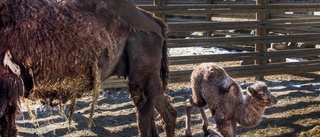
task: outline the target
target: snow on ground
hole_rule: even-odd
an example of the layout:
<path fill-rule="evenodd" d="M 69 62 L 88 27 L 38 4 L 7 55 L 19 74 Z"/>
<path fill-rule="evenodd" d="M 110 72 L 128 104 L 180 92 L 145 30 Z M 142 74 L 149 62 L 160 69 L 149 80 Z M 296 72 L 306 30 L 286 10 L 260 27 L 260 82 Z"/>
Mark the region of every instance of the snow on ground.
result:
<path fill-rule="evenodd" d="M 286 62 L 296 62 L 303 61 L 307 61 L 307 59 L 301 58 L 286 58 Z"/>
<path fill-rule="evenodd" d="M 196 55 L 200 55 L 217 54 L 235 53 L 244 53 L 249 51 L 243 51 L 231 50 L 227 50 L 222 48 L 214 47 L 207 48 L 199 47 L 184 47 L 182 48 L 169 48 L 169 55 L 172 56 L 183 56 Z M 306 59 L 300 58 L 288 58 L 287 57 L 286 62 L 294 62 L 303 61 L 307 61 Z"/>
<path fill-rule="evenodd" d="M 195 55 L 199 55 L 216 54 L 220 54 L 231 53 L 235 53 L 239 51 L 233 50 L 227 50 L 222 48 L 212 47 L 208 48 L 198 47 L 184 47 L 182 48 L 169 48 L 169 55 L 172 56 L 182 56 Z M 242 51 L 245 52 L 247 51 Z"/>

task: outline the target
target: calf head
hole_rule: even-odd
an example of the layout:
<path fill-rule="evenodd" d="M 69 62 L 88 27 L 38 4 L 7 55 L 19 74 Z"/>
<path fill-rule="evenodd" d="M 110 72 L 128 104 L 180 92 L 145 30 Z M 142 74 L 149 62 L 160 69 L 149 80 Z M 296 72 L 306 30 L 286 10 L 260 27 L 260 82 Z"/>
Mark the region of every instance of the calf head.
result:
<path fill-rule="evenodd" d="M 268 89 L 267 85 L 263 82 L 259 82 L 261 81 L 257 82 L 247 88 L 248 91 L 256 100 L 257 101 L 262 105 L 265 106 L 271 106 L 276 104 L 277 102 L 277 100 L 275 96 L 271 94 L 271 93 Z"/>

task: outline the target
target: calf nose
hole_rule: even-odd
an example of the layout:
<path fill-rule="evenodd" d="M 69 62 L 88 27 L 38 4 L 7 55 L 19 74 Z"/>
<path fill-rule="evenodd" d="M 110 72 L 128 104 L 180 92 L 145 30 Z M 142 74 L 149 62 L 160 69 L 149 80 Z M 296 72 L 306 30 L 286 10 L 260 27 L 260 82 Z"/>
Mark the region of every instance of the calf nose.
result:
<path fill-rule="evenodd" d="M 274 97 L 271 97 L 271 101 L 272 105 L 273 105 L 277 104 L 278 100 Z"/>

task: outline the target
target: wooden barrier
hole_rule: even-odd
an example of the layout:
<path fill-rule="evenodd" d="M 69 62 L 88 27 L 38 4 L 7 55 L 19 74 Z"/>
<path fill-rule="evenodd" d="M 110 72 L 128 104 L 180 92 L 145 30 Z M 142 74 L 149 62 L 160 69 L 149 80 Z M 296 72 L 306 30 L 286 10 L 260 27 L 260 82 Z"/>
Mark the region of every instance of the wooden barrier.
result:
<path fill-rule="evenodd" d="M 266 75 L 300 73 L 316 71 L 320 70 L 320 60 L 316 59 L 302 62 L 289 62 L 267 63 L 268 60 L 279 58 L 302 57 L 318 56 L 320 53 L 320 49 L 313 48 L 303 49 L 296 49 L 289 47 L 287 49 L 269 52 L 265 49 L 269 48 L 270 43 L 297 42 L 320 43 L 320 16 L 313 13 L 320 11 L 320 3 L 316 2 L 308 2 L 301 0 L 290 1 L 268 0 L 245 1 L 201 0 L 134 0 L 139 7 L 152 12 L 166 21 L 170 29 L 168 42 L 169 48 L 194 47 L 209 47 L 213 46 L 226 47 L 231 47 L 237 45 L 256 45 L 255 50 L 251 50 L 245 53 L 214 54 L 206 55 L 178 56 L 170 56 L 170 65 L 181 65 L 196 64 L 204 62 L 216 62 L 256 60 L 256 64 L 233 66 L 225 66 L 226 71 L 233 77 L 247 77 L 249 76 L 262 78 Z M 170 82 L 172 83 L 188 81 L 192 70 L 170 70 Z M 113 77 L 104 82 L 102 88 L 106 89 L 113 88 L 122 88 L 126 87 L 126 80 Z M 244 33 L 235 34 L 229 30 L 252 30 L 256 34 L 242 34 Z M 192 32 L 201 32 L 205 34 L 201 36 L 191 35 Z M 282 35 L 272 35 L 268 33 L 280 34 Z M 231 37 L 224 37 L 230 34 Z"/>

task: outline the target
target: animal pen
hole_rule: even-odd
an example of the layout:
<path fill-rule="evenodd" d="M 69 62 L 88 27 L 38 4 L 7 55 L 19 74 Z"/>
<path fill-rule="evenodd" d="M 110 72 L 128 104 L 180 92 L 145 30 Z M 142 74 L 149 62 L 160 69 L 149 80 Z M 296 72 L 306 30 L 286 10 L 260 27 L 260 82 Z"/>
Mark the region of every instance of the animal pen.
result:
<path fill-rule="evenodd" d="M 205 62 L 216 62 L 237 61 L 248 62 L 237 65 L 224 67 L 230 76 L 235 77 L 246 77 L 253 76 L 261 79 L 265 75 L 303 73 L 316 71 L 320 70 L 320 59 L 319 61 L 320 47 L 316 44 L 320 44 L 320 3 L 316 0 L 218 0 L 135 0 L 136 4 L 141 8 L 153 12 L 167 22 L 170 29 L 168 41 L 169 48 L 194 47 L 207 47 L 216 46 L 224 48 L 241 49 L 247 50 L 247 52 L 220 54 L 199 55 L 185 56 L 170 56 L 170 65 L 178 65 L 195 64 Z M 187 69 L 185 70 L 170 70 L 170 83 L 185 82 L 189 81 L 192 70 Z M 121 88 L 126 87 L 126 83 L 124 79 L 118 79 L 114 77 L 107 80 L 101 87 L 105 89 L 112 88 Z M 307 61 L 299 62 L 286 62 L 286 58 L 292 57 L 298 57 L 307 58 Z M 194 32 L 200 32 L 201 35 L 192 35 Z"/>

